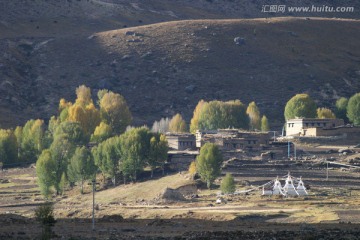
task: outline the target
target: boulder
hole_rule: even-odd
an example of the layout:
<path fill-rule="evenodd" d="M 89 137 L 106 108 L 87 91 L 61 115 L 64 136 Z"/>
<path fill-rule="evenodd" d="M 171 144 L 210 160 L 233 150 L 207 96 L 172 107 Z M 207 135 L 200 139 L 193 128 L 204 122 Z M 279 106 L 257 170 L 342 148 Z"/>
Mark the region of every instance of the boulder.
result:
<path fill-rule="evenodd" d="M 246 43 L 245 38 L 239 37 L 235 37 L 234 39 L 234 43 L 238 45 L 245 45 Z"/>

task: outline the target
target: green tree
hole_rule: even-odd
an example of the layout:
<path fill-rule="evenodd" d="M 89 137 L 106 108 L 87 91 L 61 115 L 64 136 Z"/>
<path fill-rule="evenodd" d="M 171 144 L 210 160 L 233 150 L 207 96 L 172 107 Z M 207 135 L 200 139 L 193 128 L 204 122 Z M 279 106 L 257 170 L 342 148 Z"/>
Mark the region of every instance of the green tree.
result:
<path fill-rule="evenodd" d="M 167 159 L 168 145 L 165 135 L 161 134 L 154 134 L 150 141 L 150 150 L 148 160 L 148 162 L 147 162 L 151 169 L 151 177 L 153 177 L 153 171 L 157 166 L 161 166 L 163 170 L 163 174 L 164 172 L 164 164 Z"/>
<path fill-rule="evenodd" d="M 54 135 L 54 139 L 59 136 L 63 138 L 65 138 L 70 142 L 76 145 L 83 145 L 87 143 L 88 143 L 89 139 L 84 133 L 79 123 L 77 122 L 73 122 L 65 121 L 60 124 L 56 129 Z"/>
<path fill-rule="evenodd" d="M 22 161 L 27 162 L 35 162 L 44 148 L 44 136 L 45 130 L 44 121 L 39 119 L 35 120 L 31 120 L 27 121 L 23 128 L 22 132 L 21 147 L 21 157 Z"/>
<path fill-rule="evenodd" d="M 89 150 L 85 147 L 77 147 L 74 154 L 70 160 L 67 171 L 70 182 L 80 182 L 81 184 L 81 193 L 83 193 L 83 187 L 84 181 L 85 181 L 94 177 L 95 172 L 96 168 L 95 167 L 94 160 Z"/>
<path fill-rule="evenodd" d="M 225 128 L 233 127 L 236 128 L 248 129 L 249 127 L 249 119 L 246 113 L 246 106 L 239 100 L 230 100 L 232 101 L 223 102 L 222 104 L 224 105 L 223 110 L 224 108 L 223 119 L 224 123 L 222 127 Z"/>
<path fill-rule="evenodd" d="M 120 134 L 124 132 L 127 126 L 131 124 L 132 118 L 131 113 L 127 104 L 123 96 L 112 92 L 108 92 L 103 95 L 100 101 L 100 107 L 101 117 L 103 121 L 112 127 L 112 129 L 115 134 Z"/>
<path fill-rule="evenodd" d="M 101 122 L 99 126 L 96 127 L 94 132 L 91 137 L 91 141 L 100 143 L 101 142 L 111 137 L 112 133 L 112 131 L 111 126 L 103 122 Z"/>
<path fill-rule="evenodd" d="M 170 121 L 169 124 L 169 130 L 170 132 L 179 133 L 183 133 L 187 131 L 187 126 L 185 121 L 179 113 L 175 115 L 174 115 Z"/>
<path fill-rule="evenodd" d="M 336 102 L 336 114 L 337 118 L 342 119 L 346 122 L 348 122 L 347 113 L 347 111 L 348 99 L 344 97 L 340 97 Z"/>
<path fill-rule="evenodd" d="M 125 179 L 126 177 L 130 177 L 133 181 L 137 181 L 137 176 L 144 168 L 145 164 L 148 160 L 150 152 L 150 144 L 151 134 L 148 128 L 144 127 L 139 128 L 134 128 L 126 132 L 120 137 L 121 141 L 122 160 L 121 169 Z"/>
<path fill-rule="evenodd" d="M 231 194 L 235 192 L 236 188 L 234 178 L 231 173 L 227 173 L 225 177 L 222 180 L 220 188 L 222 192 L 222 193 L 227 194 Z"/>
<path fill-rule="evenodd" d="M 67 172 L 67 167 L 71 157 L 74 153 L 76 145 L 70 141 L 63 135 L 64 136 L 57 136 L 54 140 L 49 149 L 50 150 L 52 159 L 55 163 L 54 171 L 55 173 L 55 177 L 54 186 L 56 190 L 56 194 L 60 194 L 62 189 L 61 188 L 60 184 L 62 175 Z"/>
<path fill-rule="evenodd" d="M 39 158 L 36 163 L 36 171 L 38 184 L 40 188 L 41 193 L 46 197 L 50 196 L 51 190 L 50 192 L 51 188 L 55 183 L 56 179 L 56 163 L 52 157 L 51 151 L 49 150 L 44 150 L 39 157 Z"/>
<path fill-rule="evenodd" d="M 330 109 L 326 108 L 318 108 L 317 111 L 317 117 L 323 119 L 327 118 L 334 119 L 337 117 L 335 115 Z"/>
<path fill-rule="evenodd" d="M 261 126 L 260 119 L 260 112 L 255 102 L 254 101 L 249 104 L 247 109 L 246 112 L 248 114 L 250 121 L 250 128 L 251 130 L 255 130 L 255 129 L 259 130 Z"/>
<path fill-rule="evenodd" d="M 249 125 L 249 121 L 248 117 L 246 113 L 246 109 L 245 105 L 238 100 L 225 102 L 217 101 L 211 101 L 207 103 L 203 103 L 201 108 L 199 117 L 197 121 L 197 126 L 199 130 L 216 130 L 220 128 L 228 128 L 230 127 L 247 129 Z"/>
<path fill-rule="evenodd" d="M 20 160 L 21 160 L 21 153 L 22 139 L 23 127 L 19 126 L 18 125 L 15 129 L 14 134 L 15 135 L 17 144 L 16 143 L 17 149 L 17 159 Z"/>
<path fill-rule="evenodd" d="M 315 103 L 310 97 L 308 94 L 297 94 L 288 101 L 285 107 L 285 111 L 284 114 L 286 120 L 292 119 L 297 117 L 308 118 L 314 118 L 318 115 L 316 111 L 317 107 Z"/>
<path fill-rule="evenodd" d="M 347 107 L 347 116 L 348 118 L 354 125 L 359 126 L 360 124 L 360 93 L 356 93 L 358 94 L 355 94 L 349 99 Z"/>
<path fill-rule="evenodd" d="M 195 121 L 197 124 L 197 129 L 202 130 L 216 130 L 220 128 L 227 128 L 231 127 L 238 128 L 243 128 L 247 129 L 249 126 L 249 119 L 246 113 L 246 108 L 244 104 L 239 100 L 232 101 L 224 102 L 218 101 L 204 102 L 197 106 L 198 109 L 195 109 L 194 113 L 198 114 L 198 111 L 200 111 L 199 116 L 194 116 L 192 122 L 195 126 Z M 194 125 L 192 128 L 194 129 L 196 128 Z"/>
<path fill-rule="evenodd" d="M 69 186 L 69 182 L 65 172 L 63 172 L 61 178 L 59 185 L 60 190 L 60 194 L 63 195 L 65 191 L 65 189 Z"/>
<path fill-rule="evenodd" d="M 0 129 L 0 162 L 5 165 L 6 164 L 10 164 L 18 162 L 18 146 L 16 137 L 13 131 L 11 130 Z"/>
<path fill-rule="evenodd" d="M 266 132 L 270 130 L 270 129 L 267 117 L 264 115 L 263 116 L 261 120 L 261 131 Z"/>
<path fill-rule="evenodd" d="M 200 149 L 200 153 L 196 159 L 196 168 L 202 180 L 206 182 L 208 188 L 210 188 L 214 180 L 220 175 L 221 171 L 221 165 L 223 161 L 223 158 L 220 150 L 215 144 L 211 143 L 205 143 L 203 147 Z"/>
<path fill-rule="evenodd" d="M 113 137 L 106 140 L 101 143 L 96 147 L 92 149 L 92 154 L 94 158 L 95 164 L 98 167 L 102 173 L 104 177 L 110 177 L 112 180 L 114 187 L 116 184 L 116 176 L 119 172 L 119 166 L 121 162 L 121 154 L 120 141 L 119 137 Z"/>

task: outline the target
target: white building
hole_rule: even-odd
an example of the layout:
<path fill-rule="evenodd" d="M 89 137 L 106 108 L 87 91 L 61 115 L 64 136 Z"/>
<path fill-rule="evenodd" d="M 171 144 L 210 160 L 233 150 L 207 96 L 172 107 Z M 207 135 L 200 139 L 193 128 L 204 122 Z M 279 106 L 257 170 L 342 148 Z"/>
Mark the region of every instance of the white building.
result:
<path fill-rule="evenodd" d="M 307 118 L 297 118 L 295 119 L 289 119 L 286 123 L 286 136 L 307 136 L 307 129 L 315 129 L 313 128 L 328 129 L 335 128 L 339 126 L 343 126 L 345 122 L 341 119 L 329 119 Z"/>

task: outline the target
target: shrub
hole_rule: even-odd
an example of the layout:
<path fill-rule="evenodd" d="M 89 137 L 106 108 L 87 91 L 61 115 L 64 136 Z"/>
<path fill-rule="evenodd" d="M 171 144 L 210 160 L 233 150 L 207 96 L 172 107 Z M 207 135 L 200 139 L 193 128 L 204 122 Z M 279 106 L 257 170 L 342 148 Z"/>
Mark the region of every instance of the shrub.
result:
<path fill-rule="evenodd" d="M 220 188 L 223 193 L 225 194 L 229 194 L 234 193 L 236 189 L 235 182 L 233 176 L 229 173 L 227 173 L 225 177 L 222 181 L 221 184 Z"/>
<path fill-rule="evenodd" d="M 43 225 L 53 226 L 55 223 L 56 222 L 54 218 L 53 209 L 53 204 L 51 203 L 48 203 L 41 205 L 35 209 L 35 219 Z"/>

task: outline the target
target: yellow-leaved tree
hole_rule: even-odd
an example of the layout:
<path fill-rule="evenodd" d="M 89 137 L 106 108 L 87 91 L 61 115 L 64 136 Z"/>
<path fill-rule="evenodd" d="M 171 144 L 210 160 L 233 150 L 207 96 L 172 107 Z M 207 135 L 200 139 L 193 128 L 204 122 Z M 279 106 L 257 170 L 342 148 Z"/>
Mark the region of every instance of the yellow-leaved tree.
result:
<path fill-rule="evenodd" d="M 183 133 L 187 131 L 187 126 L 185 121 L 179 113 L 172 117 L 172 118 L 169 123 L 169 130 L 170 132 L 179 133 Z"/>
<path fill-rule="evenodd" d="M 250 121 L 250 126 L 251 130 L 255 130 L 255 129 L 259 130 L 261 126 L 260 112 L 255 102 L 254 101 L 249 104 L 247 109 L 246 112 L 248 114 Z"/>
<path fill-rule="evenodd" d="M 100 100 L 100 106 L 101 118 L 104 122 L 110 126 L 115 134 L 120 134 L 124 132 L 127 126 L 131 124 L 132 116 L 126 101 L 122 95 L 110 91 L 105 93 Z"/>

